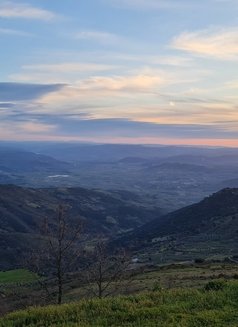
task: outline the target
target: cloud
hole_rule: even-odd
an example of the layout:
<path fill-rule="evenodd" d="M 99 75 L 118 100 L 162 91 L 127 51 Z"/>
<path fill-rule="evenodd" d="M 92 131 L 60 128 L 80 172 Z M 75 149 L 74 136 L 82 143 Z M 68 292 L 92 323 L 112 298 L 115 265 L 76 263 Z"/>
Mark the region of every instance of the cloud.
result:
<path fill-rule="evenodd" d="M 94 106 L 93 112 L 98 114 L 111 115 L 112 108 L 118 107 L 127 109 L 131 102 L 136 103 L 149 94 L 154 91 L 158 91 L 161 86 L 167 83 L 164 76 L 155 73 L 153 74 L 137 73 L 139 74 L 125 76 L 121 75 L 105 76 L 94 76 L 84 79 L 82 79 L 72 85 L 68 85 L 54 92 L 50 93 L 44 95 L 38 100 L 45 109 L 46 110 L 56 110 L 59 112 L 63 112 L 66 108 L 73 113 L 77 111 L 77 107 L 81 108 L 81 104 L 86 104 L 89 106 Z"/>
<path fill-rule="evenodd" d="M 101 31 L 85 30 L 84 30 L 74 33 L 73 38 L 78 40 L 82 40 L 91 41 L 103 44 L 107 44 L 111 45 L 121 43 L 123 40 L 123 38 L 115 34 L 110 33 Z"/>
<path fill-rule="evenodd" d="M 0 102 L 0 109 L 6 109 L 15 107 L 15 103 L 5 102 Z"/>
<path fill-rule="evenodd" d="M 113 75 L 109 76 L 99 75 L 80 78 L 79 73 L 75 75 L 71 75 L 67 78 L 73 79 L 72 83 L 66 84 L 51 84 L 47 86 L 47 90 L 44 89 L 42 95 L 38 96 L 38 101 L 45 106 L 49 105 L 51 107 L 69 107 L 77 105 L 83 102 L 91 104 L 93 103 L 99 105 L 103 103 L 104 108 L 118 102 L 123 101 L 123 97 L 129 98 L 134 96 L 135 93 L 139 96 L 145 93 L 150 93 L 158 89 L 159 87 L 168 83 L 168 77 L 161 71 L 153 71 L 148 69 L 135 72 L 134 74 L 126 75 Z M 57 72 L 55 76 L 54 71 L 57 67 L 57 66 L 51 66 L 47 74 L 39 73 L 39 74 L 35 71 L 29 75 L 19 74 L 19 76 L 11 76 L 15 79 L 18 77 L 22 82 L 25 78 L 29 78 L 29 82 L 35 79 L 38 83 L 40 81 L 44 82 L 51 79 L 57 78 Z M 35 84 L 31 84 L 11 83 L 11 86 L 15 84 L 18 86 L 28 85 L 37 85 Z M 63 78 L 61 74 L 58 76 L 58 80 L 64 80 L 66 75 L 63 73 Z M 0 101 L 7 101 L 2 99 L 1 98 L 1 83 L 0 86 Z M 63 72 L 66 68 L 67 70 L 67 66 L 61 66 Z M 10 94 L 9 101 L 13 101 Z M 39 85 L 42 87 L 42 84 L 36 84 Z"/>
<path fill-rule="evenodd" d="M 99 64 L 94 63 L 64 62 L 65 63 L 51 64 L 27 65 L 22 66 L 22 70 L 33 71 L 47 72 L 54 73 L 73 73 L 88 72 L 107 71 L 115 68 L 116 66 L 115 65 Z"/>
<path fill-rule="evenodd" d="M 114 76 L 110 77 L 102 76 L 98 76 L 92 77 L 87 80 L 81 81 L 79 84 L 80 89 L 85 90 L 97 90 L 120 91 L 125 91 L 129 92 L 131 91 L 138 92 L 151 90 L 156 87 L 164 83 L 164 79 L 156 74 L 140 74 L 132 76 Z"/>
<path fill-rule="evenodd" d="M 162 119 L 162 110 L 159 116 L 159 108 L 153 113 L 155 117 L 161 116 L 161 119 L 156 122 L 150 121 L 139 121 L 136 116 L 130 119 L 126 118 L 94 118 L 94 113 L 90 118 L 90 111 L 96 109 L 91 107 L 88 112 L 83 112 L 83 105 L 80 112 L 73 114 L 66 106 L 62 112 L 57 110 L 54 112 L 38 113 L 34 110 L 28 112 L 24 106 L 16 106 L 15 109 L 9 107 L 8 115 L 2 115 L 0 110 L 0 135 L 1 139 L 16 139 L 21 140 L 25 139 L 38 140 L 90 141 L 107 142 L 147 143 L 188 144 L 216 144 L 218 139 L 220 144 L 238 144 L 237 140 L 238 134 L 238 120 L 232 119 L 228 121 L 223 120 L 211 122 L 206 124 L 197 122 L 196 116 L 201 114 L 198 107 L 193 111 L 196 119 L 194 123 L 181 123 L 175 119 L 176 108 L 171 106 L 171 113 L 172 117 L 171 122 Z M 164 111 L 165 118 L 169 116 L 168 109 Z M 179 111 L 177 114 L 186 116 L 186 112 Z M 218 108 L 221 112 L 225 112 L 222 108 Z M 142 111 L 145 115 L 146 107 Z M 208 110 L 204 110 L 204 116 Z M 128 109 L 131 113 L 131 108 Z"/>
<path fill-rule="evenodd" d="M 31 141 L 38 140 L 48 140 L 52 138 L 54 139 L 54 134 L 57 130 L 57 126 L 45 124 L 46 125 L 39 123 L 35 122 L 21 122 L 7 121 L 9 122 L 4 121 L 0 121 L 0 136 L 1 140 L 33 140 Z"/>
<path fill-rule="evenodd" d="M 143 84 L 138 89 L 138 85 L 118 83 L 114 81 L 115 85 L 111 82 L 103 80 L 103 84 L 86 87 L 84 86 L 66 86 L 59 91 L 47 94 L 36 101 L 40 104 L 39 109 L 35 108 L 38 112 L 53 113 L 60 115 L 65 112 L 65 108 L 67 108 L 67 112 L 71 117 L 76 120 L 80 118 L 79 114 L 83 112 L 88 114 L 88 117 L 101 119 L 104 118 L 126 118 L 143 122 L 170 124 L 178 123 L 183 124 L 210 124 L 219 119 L 225 121 L 227 120 L 238 119 L 237 108 L 235 101 L 225 101 L 222 97 L 217 99 L 202 96 L 194 97 L 188 96 L 181 94 L 164 94 L 156 90 L 162 88 L 163 84 L 156 84 L 150 87 L 149 84 Z"/>
<path fill-rule="evenodd" d="M 63 116 L 57 116 L 57 124 L 53 124 L 45 122 L 36 121 L 16 122 L 6 122 L 0 122 L 0 135 L 3 139 L 7 139 L 2 132 L 5 131 L 9 140 L 9 133 L 13 139 L 14 135 L 21 139 L 33 139 L 36 135 L 38 140 L 41 139 L 51 140 L 51 139 L 99 141 L 114 142 L 127 142 L 158 143 L 166 141 L 166 143 L 175 143 L 180 142 L 180 144 L 191 142 L 204 143 L 204 140 L 233 140 L 238 137 L 237 128 L 234 128 L 234 123 L 231 124 L 231 128 L 229 128 L 229 124 L 219 123 L 207 125 L 203 124 L 159 124 L 134 121 L 126 119 L 80 119 L 82 120 L 67 119 Z"/>
<path fill-rule="evenodd" d="M 173 40 L 171 45 L 173 48 L 189 52 L 195 55 L 223 60 L 238 60 L 238 27 L 235 28 L 223 29 L 210 30 L 212 29 L 202 31 L 194 32 L 185 32 L 178 36 Z"/>
<path fill-rule="evenodd" d="M 182 68 L 183 77 L 179 74 L 172 72 L 168 73 L 164 70 L 149 68 L 143 68 L 129 72 L 127 75 L 114 74 L 110 74 L 110 76 L 100 75 L 81 77 L 78 72 L 74 77 L 73 83 L 68 83 L 55 90 L 44 94 L 31 102 L 31 106 L 39 112 L 58 113 L 64 113 L 67 107 L 67 112 L 73 114 L 79 113 L 83 110 L 90 111 L 93 117 L 101 118 L 106 117 L 128 117 L 133 118 L 138 117 L 138 112 L 143 110 L 145 118 L 149 109 L 152 106 L 159 117 L 162 106 L 167 108 L 170 101 L 174 102 L 176 106 L 176 110 L 178 110 L 178 99 L 180 95 L 167 96 L 166 98 L 161 95 L 167 87 L 177 84 L 181 87 L 187 84 L 191 89 L 191 83 L 195 80 L 191 80 L 190 75 L 197 75 L 201 74 L 201 69 L 198 73 L 190 68 L 188 77 Z M 44 75 L 38 76 L 36 71 L 33 70 L 31 79 L 41 77 L 43 82 L 51 78 L 55 78 L 55 73 L 53 72 L 56 67 L 52 67 L 52 72 L 48 72 L 48 75 Z M 186 96 L 181 93 L 181 97 Z M 189 105 L 194 104 L 190 101 Z M 142 113 L 140 113 L 140 118 L 142 117 Z M 188 111 L 187 115 L 190 116 Z"/>
<path fill-rule="evenodd" d="M 55 125 L 46 124 L 35 121 L 27 121 L 18 125 L 19 128 L 25 132 L 30 133 L 47 133 L 55 131 L 55 129 L 58 127 Z"/>
<path fill-rule="evenodd" d="M 31 6 L 31 5 L 26 4 L 22 3 L 18 3 L 10 1 L 2 1 L 4 2 L 0 4 L 0 17 L 3 18 L 9 18 L 14 19 L 14 18 L 38 20 L 47 21 L 51 21 L 57 19 L 59 16 L 52 12 L 47 10 Z"/>
<path fill-rule="evenodd" d="M 46 94 L 57 91 L 63 87 L 63 85 L 57 84 L 48 85 L 34 84 L 12 83 L 10 83 L 0 82 L 0 101 L 4 102 L 13 101 L 33 100 L 38 98 Z"/>
<path fill-rule="evenodd" d="M 34 36 L 33 35 L 33 34 L 27 32 L 16 30 L 10 29 L 0 28 L 0 35 L 3 34 L 1 35 L 14 36 L 30 37 Z"/>
<path fill-rule="evenodd" d="M 150 64 L 170 66 L 185 67 L 191 67 L 193 62 L 193 60 L 192 58 L 177 56 L 171 56 L 167 55 L 169 56 L 161 56 L 148 58 L 148 62 L 150 62 Z"/>
<path fill-rule="evenodd" d="M 238 91 L 238 80 L 233 80 L 225 83 L 225 88 L 230 89 L 237 89 Z"/>
<path fill-rule="evenodd" d="M 155 75 L 155 71 L 158 71 L 158 67 L 162 67 L 158 73 L 160 76 L 163 70 L 169 71 L 170 66 L 175 68 L 192 67 L 193 61 L 191 58 L 175 56 L 170 56 L 142 55 L 138 54 L 132 55 L 100 51 L 98 52 L 89 52 L 81 54 L 82 59 L 81 62 L 75 61 L 61 61 L 61 53 L 55 54 L 54 52 L 55 59 L 50 57 L 50 63 L 40 64 L 26 64 L 21 66 L 19 72 L 14 72 L 8 76 L 9 80 L 16 82 L 33 83 L 74 83 L 86 77 L 101 75 L 111 75 L 111 78 L 116 78 L 115 74 L 121 74 L 122 71 L 127 72 L 132 75 Z M 69 57 L 78 57 L 78 53 L 71 53 Z M 201 75 L 202 69 L 198 72 L 196 72 L 196 76 Z M 42 54 L 42 56 L 49 56 L 49 54 Z M 148 68 L 148 62 L 150 66 Z"/>
<path fill-rule="evenodd" d="M 22 65 L 20 73 L 16 73 L 9 75 L 9 79 L 16 82 L 35 83 L 62 83 L 62 81 L 65 83 L 73 83 L 81 78 L 93 73 L 100 72 L 108 72 L 112 70 L 119 69 L 120 67 L 116 65 L 105 64 L 101 63 L 85 62 L 61 62 L 63 63 L 49 64 L 42 64 Z"/>

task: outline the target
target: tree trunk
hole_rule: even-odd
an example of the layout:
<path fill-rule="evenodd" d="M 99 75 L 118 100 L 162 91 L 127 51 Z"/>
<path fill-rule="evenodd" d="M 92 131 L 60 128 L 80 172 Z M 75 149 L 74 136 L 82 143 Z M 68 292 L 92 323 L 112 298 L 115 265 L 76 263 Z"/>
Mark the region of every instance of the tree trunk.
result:
<path fill-rule="evenodd" d="M 58 302 L 57 300 L 58 305 L 61 305 L 62 301 L 62 279 L 60 279 L 62 278 L 58 279 Z"/>

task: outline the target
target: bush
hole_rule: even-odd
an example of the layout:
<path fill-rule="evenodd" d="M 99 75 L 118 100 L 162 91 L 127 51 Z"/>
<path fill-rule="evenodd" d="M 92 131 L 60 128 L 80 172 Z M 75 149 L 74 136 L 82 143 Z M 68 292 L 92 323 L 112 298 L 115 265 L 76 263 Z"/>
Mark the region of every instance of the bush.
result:
<path fill-rule="evenodd" d="M 194 261 L 195 264 L 201 264 L 205 262 L 206 261 L 202 258 L 196 258 Z"/>
<path fill-rule="evenodd" d="M 157 292 L 162 290 L 162 288 L 159 280 L 158 280 L 154 282 L 152 290 L 153 292 Z"/>
<path fill-rule="evenodd" d="M 226 284 L 227 283 L 223 280 L 213 280 L 215 281 L 211 281 L 206 284 L 204 288 L 206 292 L 207 291 L 216 291 L 223 290 L 225 288 Z"/>

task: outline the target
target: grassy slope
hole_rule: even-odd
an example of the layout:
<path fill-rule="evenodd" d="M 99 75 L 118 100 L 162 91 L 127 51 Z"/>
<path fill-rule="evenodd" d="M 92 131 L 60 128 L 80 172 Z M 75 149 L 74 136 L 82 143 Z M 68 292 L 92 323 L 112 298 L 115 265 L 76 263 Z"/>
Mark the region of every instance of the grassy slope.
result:
<path fill-rule="evenodd" d="M 18 270 L 13 270 L 2 272 L 0 270 L 0 285 L 15 283 L 26 283 L 34 281 L 36 278 L 36 276 L 32 273 L 24 269 L 16 269 Z"/>
<path fill-rule="evenodd" d="M 95 299 L 90 301 L 85 300 L 78 303 L 67 304 L 60 306 L 51 306 L 43 308 L 34 308 L 10 314 L 6 317 L 0 320 L 0 327 L 7 327 L 42 326 L 67 327 L 86 327 L 90 326 L 99 327 L 125 326 L 144 327 L 157 327 L 161 326 L 166 327 L 214 327 L 237 327 L 238 317 L 238 282 L 229 282 L 223 290 L 215 291 L 208 291 L 192 289 L 180 289 L 164 290 L 157 292 L 146 293 L 134 296 L 111 298 L 100 300 Z"/>
<path fill-rule="evenodd" d="M 143 268 L 142 271 L 138 269 L 134 276 L 121 285 L 120 290 L 114 295 L 130 295 L 153 290 L 155 285 L 159 284 L 163 289 L 176 288 L 202 288 L 208 281 L 222 279 L 229 280 L 238 279 L 238 265 L 233 263 L 202 263 L 204 264 L 188 265 L 172 265 L 148 269 Z M 78 301 L 78 299 L 86 298 L 93 294 L 86 288 L 80 284 L 80 275 L 75 275 L 65 286 L 65 292 L 64 301 L 69 302 Z"/>

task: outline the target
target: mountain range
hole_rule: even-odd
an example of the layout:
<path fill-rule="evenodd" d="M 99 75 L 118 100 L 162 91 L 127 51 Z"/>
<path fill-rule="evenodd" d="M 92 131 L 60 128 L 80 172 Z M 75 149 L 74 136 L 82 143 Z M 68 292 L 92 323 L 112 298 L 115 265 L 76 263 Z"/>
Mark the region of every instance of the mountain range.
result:
<path fill-rule="evenodd" d="M 108 145 L 45 143 L 15 143 L 14 144 L 0 143 L 0 184 L 13 184 L 25 187 L 43 188 L 76 187 L 102 189 L 108 191 L 115 190 L 127 191 L 137 194 L 145 205 L 151 204 L 163 208 L 167 213 L 199 201 L 210 194 L 226 187 L 236 187 L 238 170 L 237 166 L 238 158 L 238 149 L 177 147 L 169 146 L 114 145 Z"/>
<path fill-rule="evenodd" d="M 129 248 L 135 251 L 140 251 L 154 255 L 164 255 L 168 260 L 172 256 L 174 260 L 190 260 L 199 257 L 209 257 L 236 256 L 238 249 L 238 188 L 226 188 L 206 198 L 200 202 L 172 212 L 164 216 L 159 219 L 155 219 L 114 241 L 114 245 Z"/>
<path fill-rule="evenodd" d="M 207 197 L 200 202 L 166 214 L 159 207 L 145 206 L 139 197 L 129 192 L 119 191 L 109 192 L 101 190 L 92 190 L 80 188 L 47 188 L 43 189 L 25 188 L 9 185 L 1 185 L 0 190 L 0 254 L 1 260 L 0 269 L 13 268 L 21 264 L 22 255 L 39 242 L 39 225 L 46 216 L 53 225 L 56 214 L 56 209 L 59 204 L 67 205 L 67 219 L 71 225 L 79 221 L 83 221 L 83 240 L 88 241 L 102 237 L 109 239 L 113 247 L 123 247 L 142 257 L 152 257 L 154 262 L 194 260 L 199 257 L 205 258 L 230 257 L 236 255 L 238 248 L 238 188 L 226 188 Z"/>

